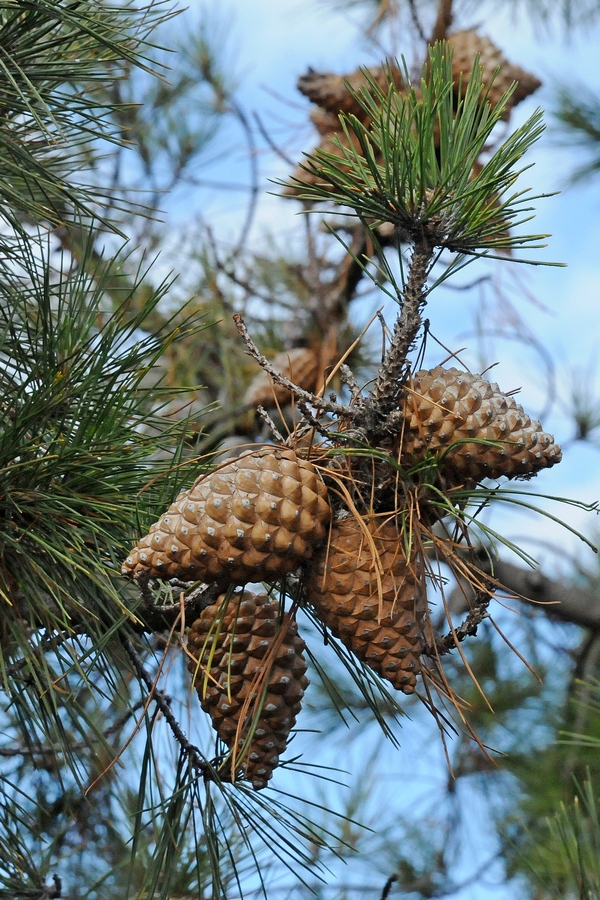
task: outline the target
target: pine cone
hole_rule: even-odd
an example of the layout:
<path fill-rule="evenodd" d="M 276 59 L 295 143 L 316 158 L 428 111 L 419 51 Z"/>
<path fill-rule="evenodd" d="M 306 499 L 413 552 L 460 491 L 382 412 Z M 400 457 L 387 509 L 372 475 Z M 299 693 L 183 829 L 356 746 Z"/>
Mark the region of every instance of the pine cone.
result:
<path fill-rule="evenodd" d="M 281 620 L 279 604 L 264 594 L 255 595 L 247 590 L 235 593 L 225 607 L 225 594 L 204 610 L 191 627 L 188 636 L 188 650 L 195 661 L 190 661 L 189 666 L 203 709 L 211 716 L 213 727 L 230 750 L 236 749 L 240 757 L 236 761 L 234 774 L 252 782 L 255 791 L 265 787 L 278 763 L 301 707 L 301 701 L 308 683 L 305 673 L 307 668 L 303 655 L 304 641 L 299 637 L 295 621 L 287 613 Z M 249 737 L 249 747 L 243 746 Z"/>
<path fill-rule="evenodd" d="M 309 185 L 322 184 L 330 186 L 318 173 L 307 170 L 299 164 L 291 175 L 289 184 L 283 189 L 283 196 L 295 196 L 302 192 L 302 185 Z M 340 128 L 340 132 L 334 135 L 341 145 L 333 141 L 334 133 L 323 135 L 317 148 L 342 160 L 344 156 L 342 147 L 350 147 L 351 143 Z M 355 134 L 350 134 L 350 138 L 355 150 L 361 152 L 360 144 Z M 340 164 L 341 171 L 347 171 L 346 164 Z"/>
<path fill-rule="evenodd" d="M 306 584 L 308 602 L 312 605 L 317 616 L 342 643 L 397 689 L 409 694 L 414 692 L 421 666 L 419 655 L 422 647 L 421 628 L 424 614 L 423 603 L 423 585 L 419 585 L 402 551 L 402 541 L 394 524 L 363 520 L 376 546 L 378 561 L 373 558 L 371 546 L 360 523 L 353 517 L 335 522 L 332 526 L 329 544 L 316 554 L 308 569 Z M 379 567 L 382 573 L 378 582 L 376 571 Z"/>
<path fill-rule="evenodd" d="M 412 461 L 422 459 L 427 451 L 445 451 L 440 463 L 442 472 L 453 482 L 477 482 L 484 478 L 514 477 L 531 475 L 560 461 L 562 452 L 551 435 L 544 432 L 540 423 L 530 418 L 512 397 L 501 392 L 497 384 L 491 384 L 481 377 L 452 368 L 438 367 L 416 373 L 407 388 L 403 411 L 405 425 L 399 439 L 402 465 L 410 465 Z M 494 441 L 494 445 L 474 441 Z"/>
<path fill-rule="evenodd" d="M 330 72 L 320 73 L 309 68 L 306 74 L 298 78 L 297 89 L 319 107 L 337 116 L 340 112 L 353 115 L 364 122 L 369 116 L 348 90 L 348 84 L 354 92 L 358 92 L 364 88 L 370 91 L 370 81 L 365 72 L 369 73 L 370 79 L 375 81 L 383 91 L 387 92 L 391 75 L 397 88 L 401 88 L 403 81 L 400 70 L 396 67 L 390 65 L 389 69 L 380 67 L 371 67 L 355 71 L 346 75 L 337 75 Z"/>
<path fill-rule="evenodd" d="M 318 375 L 319 361 L 317 354 L 312 349 L 304 347 L 298 347 L 278 353 L 272 360 L 273 367 L 282 375 L 302 389 L 313 392 L 315 388 Z M 274 382 L 266 371 L 261 370 L 252 381 L 244 397 L 244 403 L 251 408 L 260 405 L 268 407 L 277 403 L 283 405 L 290 403 L 291 399 L 291 394 L 285 387 Z"/>
<path fill-rule="evenodd" d="M 448 40 L 453 49 L 453 60 L 452 65 L 454 81 L 457 85 L 462 73 L 462 94 L 465 95 L 468 79 L 473 69 L 475 55 L 479 53 L 483 84 L 487 87 L 492 78 L 497 67 L 501 68 L 489 89 L 488 100 L 494 106 L 515 80 L 518 84 L 509 101 L 503 118 L 508 119 L 511 109 L 541 86 L 541 81 L 532 74 L 508 61 L 500 49 L 488 38 L 473 30 L 463 30 L 450 35 Z"/>
<path fill-rule="evenodd" d="M 147 571 L 151 577 L 167 579 L 177 577 L 186 581 L 201 580 L 223 585 L 276 580 L 297 568 L 300 562 L 311 557 L 316 546 L 324 540 L 330 515 L 325 486 L 312 464 L 300 458 L 292 450 L 268 447 L 240 456 L 197 480 L 190 489 L 181 493 L 167 511 L 134 548 L 122 567 L 123 574 L 132 576 L 141 571 Z"/>
<path fill-rule="evenodd" d="M 310 117 L 322 138 L 317 148 L 342 159 L 343 152 L 332 139 L 334 134 L 344 147 L 350 146 L 349 140 L 340 125 L 338 117 L 340 112 L 353 115 L 366 125 L 369 120 L 369 116 L 348 90 L 347 82 L 355 92 L 363 88 L 369 90 L 370 83 L 364 71 L 357 70 L 345 76 L 331 73 L 320 73 L 310 70 L 297 81 L 298 90 L 316 104 L 316 108 L 311 110 Z M 312 185 L 321 183 L 319 176 L 298 166 L 293 172 L 289 184 L 282 190 L 285 196 L 297 196 L 302 190 L 301 185 Z M 389 72 L 383 67 L 372 67 L 367 69 L 371 77 L 385 93 L 388 89 L 390 73 L 397 88 L 401 89 L 403 82 L 400 70 L 391 65 Z M 350 138 L 355 150 L 361 152 L 360 143 L 355 135 L 351 133 Z"/>
<path fill-rule="evenodd" d="M 319 134 L 324 136 L 339 132 L 344 133 L 340 125 L 338 114 L 323 109 L 315 105 L 310 111 L 309 116 L 311 121 Z"/>

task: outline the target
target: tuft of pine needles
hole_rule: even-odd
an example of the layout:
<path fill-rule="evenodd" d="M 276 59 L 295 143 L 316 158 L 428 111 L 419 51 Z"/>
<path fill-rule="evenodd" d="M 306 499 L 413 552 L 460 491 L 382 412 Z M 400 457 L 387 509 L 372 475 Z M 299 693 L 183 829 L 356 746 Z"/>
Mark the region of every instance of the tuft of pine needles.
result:
<path fill-rule="evenodd" d="M 548 235 L 514 235 L 508 231 L 528 221 L 532 198 L 527 190 L 515 190 L 517 178 L 526 170 L 519 167 L 522 156 L 544 131 L 540 109 L 496 148 L 482 166 L 476 163 L 493 139 L 494 127 L 500 122 L 516 83 L 493 105 L 489 103 L 477 57 L 464 91 L 453 88 L 451 47 L 443 41 L 431 46 L 419 85 L 411 83 L 406 62 L 402 61 L 405 83 L 399 90 L 391 75 L 386 93 L 364 69 L 369 86 L 356 92 L 347 87 L 366 114 L 366 123 L 351 115 L 339 114 L 342 137 L 332 138 L 339 151 L 334 155 L 318 148 L 301 166 L 318 179 L 317 184 L 305 184 L 297 178 L 298 198 L 313 202 L 328 202 L 347 209 L 341 212 L 378 225 L 392 223 L 401 241 L 418 242 L 464 254 L 543 247 L 540 241 Z"/>

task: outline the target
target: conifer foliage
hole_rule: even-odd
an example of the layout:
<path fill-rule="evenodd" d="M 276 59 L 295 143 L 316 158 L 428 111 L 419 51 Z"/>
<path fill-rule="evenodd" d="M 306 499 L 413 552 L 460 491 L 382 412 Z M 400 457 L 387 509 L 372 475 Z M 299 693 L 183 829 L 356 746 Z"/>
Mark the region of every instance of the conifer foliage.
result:
<path fill-rule="evenodd" d="M 522 483 L 561 461 L 561 448 L 511 395 L 454 360 L 422 369 L 429 295 L 472 261 L 487 258 L 497 267 L 543 246 L 544 235 L 521 233 L 534 199 L 521 187 L 522 159 L 543 130 L 540 110 L 500 139 L 496 128 L 540 85 L 536 77 L 509 63 L 492 41 L 474 30 L 453 31 L 441 12 L 416 73 L 398 58 L 342 76 L 310 70 L 298 82 L 321 142 L 282 183 L 282 203 L 300 202 L 308 216 L 324 216 L 338 256 L 311 258 L 304 272 L 285 261 L 264 263 L 264 281 L 279 279 L 296 303 L 295 318 L 267 323 L 242 313 L 241 290 L 251 294 L 264 262 L 240 243 L 228 259 L 208 233 L 202 253 L 204 300 L 178 304 L 178 289 L 146 265 L 145 247 L 121 248 L 124 228 L 144 218 L 103 156 L 108 142 L 118 160 L 135 135 L 139 164 L 150 182 L 154 168 L 148 122 L 122 99 L 136 74 L 157 84 L 154 96 L 176 101 L 190 88 L 189 79 L 164 81 L 155 33 L 174 13 L 160 2 L 140 9 L 90 2 L 0 0 L 2 63 L 0 230 L 0 473 L 0 676 L 4 697 L 3 799 L 0 805 L 0 896 L 24 898 L 220 898 L 268 893 L 284 869 L 304 883 L 352 848 L 352 821 L 286 790 L 286 768 L 300 772 L 320 761 L 294 756 L 313 679 L 325 687 L 340 712 L 354 715 L 321 661 L 327 653 L 354 681 L 359 703 L 370 710 L 387 736 L 413 696 L 433 715 L 445 740 L 452 720 L 489 761 L 485 735 L 478 738 L 456 661 L 508 588 L 493 570 L 498 548 L 516 549 L 486 525 L 487 509 L 501 503 L 535 509 L 535 493 Z M 394 320 L 381 322 L 383 353 L 375 366 L 347 311 L 364 283 L 394 303 Z M 202 39 L 195 44 L 197 70 L 213 93 L 214 108 L 253 134 Z M 212 131 L 191 139 L 184 131 L 156 140 L 180 176 Z M 460 586 L 467 609 L 458 624 L 447 595 L 450 578 Z M 243 276 L 234 265 L 238 256 L 250 260 Z M 220 288 L 224 276 L 236 287 L 228 297 Z"/>

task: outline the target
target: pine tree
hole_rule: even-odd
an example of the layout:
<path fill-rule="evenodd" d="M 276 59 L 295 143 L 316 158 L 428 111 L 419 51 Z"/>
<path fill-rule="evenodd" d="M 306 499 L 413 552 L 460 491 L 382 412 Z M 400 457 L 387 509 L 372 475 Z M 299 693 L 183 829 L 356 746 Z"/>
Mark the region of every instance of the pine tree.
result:
<path fill-rule="evenodd" d="M 520 589 L 523 568 L 505 560 L 514 546 L 491 530 L 481 512 L 502 503 L 536 508 L 535 486 L 516 482 L 560 461 L 560 449 L 509 393 L 450 361 L 425 371 L 421 361 L 429 296 L 482 256 L 494 267 L 543 248 L 544 235 L 522 233 L 532 199 L 514 184 L 543 125 L 539 111 L 497 143 L 495 128 L 537 83 L 474 29 L 452 29 L 452 4 L 376 4 L 370 29 L 407 15 L 422 33 L 422 68 L 412 72 L 401 57 L 344 77 L 308 72 L 298 85 L 310 101 L 320 144 L 280 187 L 308 210 L 306 257 L 247 247 L 248 221 L 235 248 L 221 246 L 210 233 L 192 233 L 201 282 L 163 280 L 146 261 L 157 246 L 178 243 L 155 218 L 165 188 L 180 189 L 228 117 L 252 145 L 254 133 L 205 27 L 187 40 L 167 78 L 161 37 L 176 25 L 167 6 L 143 9 L 43 0 L 0 5 L 0 36 L 7 74 L 0 127 L 2 240 L 3 517 L 0 573 L 3 713 L 0 897 L 276 897 L 283 883 L 301 897 L 366 843 L 372 759 L 343 809 L 304 788 L 340 775 L 320 768 L 318 744 L 303 744 L 302 730 L 360 715 L 395 743 L 405 710 L 419 716 L 414 690 L 435 727 L 459 730 L 448 745 L 455 781 L 477 774 L 494 786 L 515 778 L 494 810 L 509 874 L 531 871 L 545 897 L 595 895 L 597 854 L 595 693 L 584 685 L 578 706 L 561 706 L 565 688 L 531 635 L 527 655 L 538 671 L 547 669 L 545 686 L 515 670 L 512 652 L 491 633 L 496 596 Z M 360 860 L 373 896 L 442 896 L 453 891 L 452 835 L 432 831 L 408 808 L 402 818 L 377 815 L 377 835 Z M 366 287 L 394 302 L 398 316 L 382 327 L 383 361 L 349 314 Z M 530 722 L 518 732 L 519 717 L 529 703 L 544 728 L 585 736 L 588 752 L 538 739 Z M 502 727 L 515 730 L 506 767 L 495 773 L 489 751 Z M 569 776 L 540 791 L 535 771 L 546 779 L 558 762 Z M 593 637 L 579 655 L 585 678 L 594 673 Z M 268 594 L 245 590 L 252 571 Z M 201 119 L 187 113 L 191 98 L 201 103 Z M 328 235 L 319 234 L 315 215 L 327 217 Z"/>

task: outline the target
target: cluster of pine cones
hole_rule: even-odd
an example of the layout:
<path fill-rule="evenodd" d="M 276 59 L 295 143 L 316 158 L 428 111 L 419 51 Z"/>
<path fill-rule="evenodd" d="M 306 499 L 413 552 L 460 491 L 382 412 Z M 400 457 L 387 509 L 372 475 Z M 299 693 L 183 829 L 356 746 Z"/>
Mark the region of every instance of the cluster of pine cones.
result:
<path fill-rule="evenodd" d="M 391 79 L 401 94 L 404 86 L 403 74 L 393 64 L 386 67 L 371 67 L 341 76 L 330 72 L 317 72 L 311 69 L 297 81 L 297 89 L 314 104 L 309 116 L 321 139 L 317 148 L 343 160 L 343 147 L 348 147 L 351 140 L 355 142 L 354 149 L 360 152 L 359 140 L 350 133 L 345 133 L 340 126 L 339 113 L 352 114 L 365 125 L 369 125 L 369 116 L 353 95 L 370 87 L 373 81 L 386 93 Z M 448 36 L 448 43 L 453 51 L 452 66 L 456 100 L 465 92 L 475 59 L 478 54 L 487 101 L 494 107 L 515 81 L 516 87 L 505 107 L 503 118 L 508 119 L 513 108 L 540 87 L 541 83 L 537 77 L 507 60 L 498 46 L 486 36 L 471 29 L 456 32 Z M 283 193 L 289 196 L 301 195 L 303 186 L 318 183 L 318 174 L 298 165 Z"/>
<path fill-rule="evenodd" d="M 350 487 L 340 479 L 336 446 L 321 447 L 311 461 L 287 447 L 267 446 L 244 454 L 203 475 L 181 494 L 132 550 L 122 568 L 130 578 L 144 572 L 152 578 L 214 583 L 223 593 L 189 628 L 190 671 L 202 705 L 229 752 L 226 776 L 250 781 L 256 790 L 265 786 L 285 749 L 307 685 L 304 645 L 293 617 L 269 593 L 253 594 L 244 586 L 259 582 L 271 585 L 296 572 L 302 586 L 301 601 L 353 654 L 400 691 L 413 693 L 420 670 L 427 612 L 425 583 L 403 527 L 400 493 L 382 495 L 377 508 L 361 508 L 347 502 Z M 417 372 L 405 387 L 390 469 L 395 479 L 423 460 L 433 460 L 442 490 L 475 485 L 483 478 L 526 477 L 561 460 L 560 449 L 510 396 L 478 376 L 449 367 Z M 352 468 L 352 450 L 345 446 L 340 458 Z"/>

